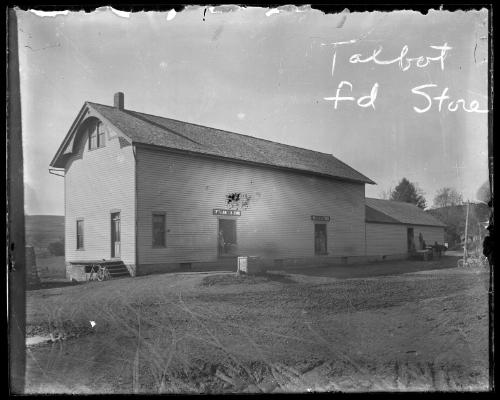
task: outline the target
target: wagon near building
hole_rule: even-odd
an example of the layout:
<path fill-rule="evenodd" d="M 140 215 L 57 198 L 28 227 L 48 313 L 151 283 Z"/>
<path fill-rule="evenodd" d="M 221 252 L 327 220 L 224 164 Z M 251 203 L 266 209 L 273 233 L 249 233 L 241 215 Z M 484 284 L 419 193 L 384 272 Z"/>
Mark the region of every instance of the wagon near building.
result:
<path fill-rule="evenodd" d="M 113 106 L 85 102 L 49 167 L 63 173 L 65 184 L 65 250 L 68 279 L 86 279 L 85 265 L 94 260 L 100 260 L 122 266 L 131 276 L 176 270 L 236 269 L 236 257 L 243 255 L 260 257 L 267 266 L 315 265 L 365 260 L 377 246 L 367 245 L 367 224 L 365 220 L 365 184 L 375 184 L 372 180 L 331 155 L 199 125 L 125 109 L 123 93 L 116 93 Z M 401 253 L 401 247 L 388 247 L 390 251 Z"/>

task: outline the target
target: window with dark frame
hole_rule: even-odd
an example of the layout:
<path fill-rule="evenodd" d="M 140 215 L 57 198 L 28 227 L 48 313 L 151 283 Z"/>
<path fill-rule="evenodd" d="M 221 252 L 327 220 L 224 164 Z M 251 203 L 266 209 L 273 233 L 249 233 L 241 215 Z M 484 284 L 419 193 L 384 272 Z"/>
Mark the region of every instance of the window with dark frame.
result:
<path fill-rule="evenodd" d="M 97 132 L 95 128 L 95 126 L 92 126 L 89 133 L 89 150 L 91 150 L 97 148 Z"/>
<path fill-rule="evenodd" d="M 102 123 L 98 122 L 91 126 L 91 127 L 89 131 L 89 150 L 91 150 L 105 146 L 105 134 Z"/>
<path fill-rule="evenodd" d="M 83 221 L 84 220 L 77 220 L 76 222 L 76 226 L 77 250 L 82 249 L 83 249 L 84 243 L 83 238 L 84 240 Z"/>
<path fill-rule="evenodd" d="M 105 143 L 105 134 L 102 123 L 99 122 L 97 125 L 97 146 L 100 147 L 104 147 Z"/>
<path fill-rule="evenodd" d="M 153 239 L 152 244 L 153 247 L 166 247 L 165 233 L 166 217 L 164 213 L 154 213 L 152 217 L 152 231 L 153 229 L 152 235 Z"/>

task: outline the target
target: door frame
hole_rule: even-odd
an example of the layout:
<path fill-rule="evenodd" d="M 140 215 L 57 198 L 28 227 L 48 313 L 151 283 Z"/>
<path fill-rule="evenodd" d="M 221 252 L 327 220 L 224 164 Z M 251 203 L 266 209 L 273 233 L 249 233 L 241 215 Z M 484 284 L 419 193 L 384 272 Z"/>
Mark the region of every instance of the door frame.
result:
<path fill-rule="evenodd" d="M 120 259 L 121 257 L 121 210 L 117 209 L 114 209 L 110 210 L 110 258 L 113 259 Z M 114 225 L 113 216 L 118 213 L 120 223 L 119 230 L 120 242 L 119 240 L 120 246 L 120 253 L 117 257 L 115 253 L 116 246 L 115 248 L 114 233 Z"/>
<path fill-rule="evenodd" d="M 237 221 L 238 217 L 236 216 L 217 216 L 217 225 L 216 236 L 216 240 L 217 246 L 216 244 L 217 257 L 220 258 L 227 258 L 234 257 L 236 256 L 221 254 L 219 251 L 219 238 L 220 224 L 220 220 L 234 220 L 235 228 L 234 236 L 235 235 L 236 244 L 238 244 L 238 233 Z"/>
<path fill-rule="evenodd" d="M 325 222 L 315 222 L 314 225 L 313 237 L 314 255 L 317 256 L 324 256 L 329 254 L 328 251 L 328 225 L 325 220 Z M 325 233 L 325 253 L 317 253 L 316 250 L 316 226 L 319 225 L 324 225 L 325 229 L 324 231 Z"/>
<path fill-rule="evenodd" d="M 412 227 L 408 227 L 407 225 L 407 253 L 411 253 L 411 243 L 414 243 L 415 235 L 414 228 Z M 412 241 L 410 243 L 410 231 L 411 233 L 411 237 Z"/>

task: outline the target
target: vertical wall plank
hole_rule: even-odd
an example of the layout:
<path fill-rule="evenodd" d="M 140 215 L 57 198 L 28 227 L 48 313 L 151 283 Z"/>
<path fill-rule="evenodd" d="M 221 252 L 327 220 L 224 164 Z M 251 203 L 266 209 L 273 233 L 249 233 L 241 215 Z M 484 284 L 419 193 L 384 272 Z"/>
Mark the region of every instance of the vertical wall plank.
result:
<path fill-rule="evenodd" d="M 25 272 L 24 201 L 22 140 L 21 110 L 18 51 L 17 17 L 14 9 L 9 8 L 7 18 L 8 27 L 7 94 L 8 99 L 7 104 L 7 206 L 8 230 L 7 228 L 8 259 L 8 324 L 9 337 L 8 344 L 10 393 L 20 394 L 24 393 L 25 358 L 25 291 L 26 287 Z"/>

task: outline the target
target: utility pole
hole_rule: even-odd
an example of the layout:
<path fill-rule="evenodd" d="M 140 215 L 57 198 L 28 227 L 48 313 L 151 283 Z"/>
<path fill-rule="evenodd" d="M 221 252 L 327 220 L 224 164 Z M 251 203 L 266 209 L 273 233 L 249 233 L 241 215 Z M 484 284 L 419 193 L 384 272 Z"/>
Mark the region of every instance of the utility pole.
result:
<path fill-rule="evenodd" d="M 464 246 L 464 257 L 463 255 L 464 262 L 464 266 L 466 265 L 467 253 L 467 245 L 468 227 L 469 210 L 469 206 L 470 204 L 468 200 L 467 204 L 466 219 L 465 229 Z"/>

